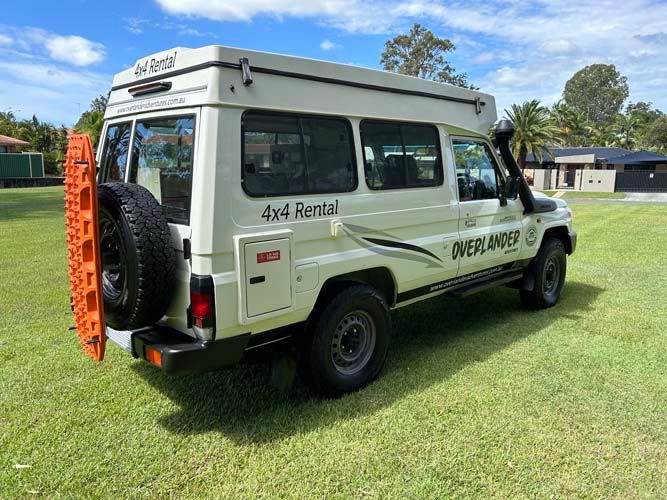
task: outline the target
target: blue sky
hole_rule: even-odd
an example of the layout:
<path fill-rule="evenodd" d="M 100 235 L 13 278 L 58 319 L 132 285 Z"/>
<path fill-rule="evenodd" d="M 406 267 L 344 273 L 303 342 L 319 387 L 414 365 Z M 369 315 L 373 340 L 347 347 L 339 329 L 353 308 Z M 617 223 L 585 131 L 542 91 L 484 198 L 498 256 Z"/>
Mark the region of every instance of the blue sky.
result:
<path fill-rule="evenodd" d="M 408 30 L 413 21 L 422 23 L 438 35 L 453 40 L 458 47 L 450 59 L 457 71 L 468 73 L 471 81 L 483 90 L 496 95 L 499 114 L 512 103 L 537 98 L 549 105 L 560 97 L 565 81 L 577 70 L 590 63 L 613 63 L 629 80 L 631 101 L 646 100 L 667 112 L 667 1 L 619 0 L 503 0 L 203 0 L 25 1 L 3 0 L 3 19 L 0 23 L 0 111 L 12 110 L 20 117 L 36 116 L 56 124 L 72 125 L 94 96 L 107 93 L 113 74 L 131 65 L 143 56 L 175 46 L 196 47 L 215 43 L 348 63 L 377 68 L 385 39 Z"/>

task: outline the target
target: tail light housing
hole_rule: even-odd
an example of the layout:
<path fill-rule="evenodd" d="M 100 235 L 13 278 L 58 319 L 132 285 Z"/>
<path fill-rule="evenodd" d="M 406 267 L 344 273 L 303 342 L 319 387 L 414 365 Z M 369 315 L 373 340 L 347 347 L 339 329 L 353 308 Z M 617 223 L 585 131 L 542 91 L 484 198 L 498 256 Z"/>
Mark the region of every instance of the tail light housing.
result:
<path fill-rule="evenodd" d="M 216 314 L 215 307 L 214 284 L 211 276 L 203 276 L 192 274 L 190 282 L 190 306 L 188 310 L 189 325 L 193 330 L 197 338 L 204 340 L 213 340 L 215 333 L 215 324 Z"/>

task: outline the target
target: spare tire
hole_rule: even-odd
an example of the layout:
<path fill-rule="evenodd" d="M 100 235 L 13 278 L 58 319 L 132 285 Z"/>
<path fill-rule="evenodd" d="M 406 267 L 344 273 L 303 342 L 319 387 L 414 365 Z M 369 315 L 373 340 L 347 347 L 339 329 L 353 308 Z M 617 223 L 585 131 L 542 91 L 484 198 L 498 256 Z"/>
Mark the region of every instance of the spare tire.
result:
<path fill-rule="evenodd" d="M 116 183 L 98 185 L 100 245 L 102 264 L 102 283 L 105 321 L 110 327 L 120 330 L 130 330 L 152 325 L 164 315 L 172 298 L 176 268 L 175 253 L 167 220 L 159 203 L 147 189 L 136 184 Z"/>

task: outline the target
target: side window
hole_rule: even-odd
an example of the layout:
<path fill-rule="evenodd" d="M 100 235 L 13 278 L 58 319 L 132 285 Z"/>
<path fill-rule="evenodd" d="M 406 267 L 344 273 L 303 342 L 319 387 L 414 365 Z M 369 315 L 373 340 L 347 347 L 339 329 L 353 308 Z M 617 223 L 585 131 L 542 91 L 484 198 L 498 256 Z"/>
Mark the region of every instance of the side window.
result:
<path fill-rule="evenodd" d="M 503 178 L 499 173 L 493 156 L 487 144 L 479 141 L 462 139 L 452 139 L 455 158 L 458 188 L 460 201 L 466 201 L 490 199 L 497 199 L 502 188 Z"/>
<path fill-rule="evenodd" d="M 107 129 L 101 160 L 100 167 L 104 181 L 107 182 L 124 182 L 125 176 L 128 154 L 131 131 L 131 122 L 123 123 L 110 125 Z"/>
<path fill-rule="evenodd" d="M 364 167 L 367 185 L 372 189 L 388 189 L 441 186 L 443 180 L 442 167 L 439 148 L 438 131 L 434 126 L 406 124 L 387 122 L 364 121 L 360 124 L 364 156 Z"/>
<path fill-rule="evenodd" d="M 346 120 L 338 119 L 256 112 L 245 112 L 243 124 L 243 159 L 242 178 L 245 191 L 251 196 L 274 196 L 292 194 L 324 193 L 353 191 L 357 186 L 357 180 L 351 128 Z"/>
<path fill-rule="evenodd" d="M 134 145 L 131 163 L 130 181 L 146 187 L 161 204 L 169 221 L 178 224 L 189 224 L 192 184 L 194 124 L 194 115 L 174 118 L 151 118 L 136 122 Z"/>

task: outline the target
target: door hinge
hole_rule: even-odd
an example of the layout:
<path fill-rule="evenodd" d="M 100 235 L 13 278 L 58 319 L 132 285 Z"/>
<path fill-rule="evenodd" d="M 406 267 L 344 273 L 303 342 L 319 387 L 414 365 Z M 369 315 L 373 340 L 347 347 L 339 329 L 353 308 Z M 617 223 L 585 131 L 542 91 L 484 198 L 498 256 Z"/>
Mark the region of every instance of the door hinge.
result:
<path fill-rule="evenodd" d="M 244 85 L 247 86 L 251 85 L 253 83 L 253 79 L 250 67 L 248 58 L 244 57 L 239 60 L 241 68 L 242 74 L 242 80 Z"/>
<path fill-rule="evenodd" d="M 185 238 L 184 240 L 183 238 L 183 256 L 184 260 L 190 260 L 191 256 L 191 243 L 189 239 Z"/>

